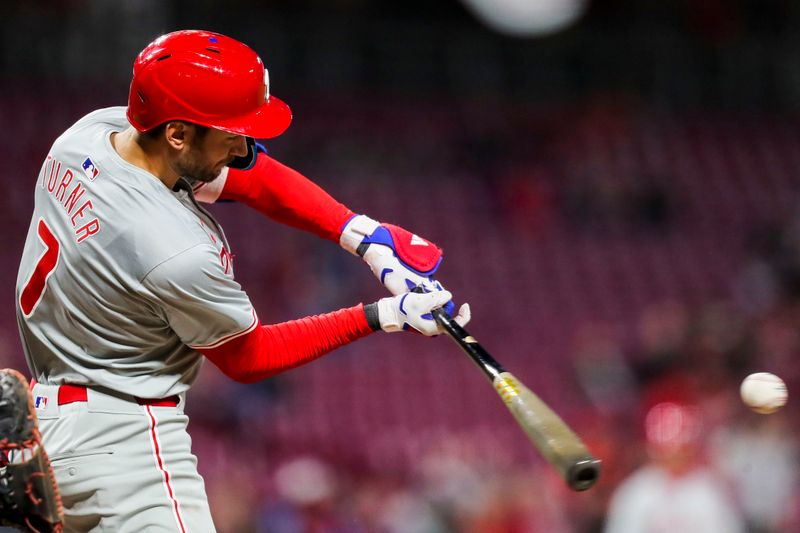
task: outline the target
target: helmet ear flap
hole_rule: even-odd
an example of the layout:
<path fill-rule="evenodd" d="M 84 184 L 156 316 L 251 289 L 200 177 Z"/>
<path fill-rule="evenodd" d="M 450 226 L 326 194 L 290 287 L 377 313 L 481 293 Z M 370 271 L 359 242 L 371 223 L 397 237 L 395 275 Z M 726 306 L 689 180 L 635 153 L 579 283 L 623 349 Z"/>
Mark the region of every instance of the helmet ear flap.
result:
<path fill-rule="evenodd" d="M 254 138 L 250 137 L 246 137 L 246 141 L 248 153 L 245 155 L 236 157 L 232 162 L 228 164 L 228 168 L 243 170 L 250 170 L 255 164 L 258 152 L 256 143 Z"/>

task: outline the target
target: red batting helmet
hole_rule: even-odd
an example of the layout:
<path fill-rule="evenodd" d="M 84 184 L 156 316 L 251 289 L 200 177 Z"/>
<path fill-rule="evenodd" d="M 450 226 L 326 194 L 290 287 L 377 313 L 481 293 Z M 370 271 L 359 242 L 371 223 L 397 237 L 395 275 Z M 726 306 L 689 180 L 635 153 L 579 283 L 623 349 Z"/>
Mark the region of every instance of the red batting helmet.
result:
<path fill-rule="evenodd" d="M 138 130 L 144 132 L 171 120 L 181 120 L 255 138 L 273 138 L 284 132 L 291 122 L 291 110 L 282 100 L 270 95 L 268 72 L 255 51 L 239 41 L 217 33 L 195 30 L 184 30 L 163 35 L 144 48 L 135 61 L 129 95 L 127 115 L 129 121 Z"/>

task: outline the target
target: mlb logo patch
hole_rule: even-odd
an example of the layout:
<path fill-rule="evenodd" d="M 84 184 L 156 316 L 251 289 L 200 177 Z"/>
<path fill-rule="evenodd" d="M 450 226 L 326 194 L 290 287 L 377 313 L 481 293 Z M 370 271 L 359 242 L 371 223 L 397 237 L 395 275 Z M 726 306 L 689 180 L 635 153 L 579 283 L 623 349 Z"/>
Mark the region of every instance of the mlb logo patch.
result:
<path fill-rule="evenodd" d="M 36 396 L 34 403 L 36 409 L 46 409 L 47 405 L 47 397 L 41 396 Z"/>
<path fill-rule="evenodd" d="M 99 171 L 91 159 L 91 158 L 87 157 L 83 163 L 82 168 L 85 174 L 90 181 L 94 181 L 94 179 L 99 175 Z"/>

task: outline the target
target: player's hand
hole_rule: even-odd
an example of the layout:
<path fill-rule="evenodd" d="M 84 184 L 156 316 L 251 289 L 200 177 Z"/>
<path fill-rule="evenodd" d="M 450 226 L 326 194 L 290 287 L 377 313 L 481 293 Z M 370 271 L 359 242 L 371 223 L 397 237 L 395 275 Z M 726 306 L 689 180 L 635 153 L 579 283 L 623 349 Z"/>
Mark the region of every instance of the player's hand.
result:
<path fill-rule="evenodd" d="M 393 332 L 412 329 L 426 336 L 434 336 L 439 334 L 443 331 L 431 314 L 432 310 L 442 307 L 453 299 L 451 293 L 445 290 L 435 290 L 437 291 L 423 293 L 411 292 L 391 297 L 383 298 L 377 302 L 378 318 L 382 331 Z M 460 307 L 458 315 L 453 318 L 459 325 L 464 326 L 468 323 L 471 317 L 469 305 L 465 303 Z"/>
<path fill-rule="evenodd" d="M 441 263 L 443 257 L 441 248 L 431 242 L 397 226 L 380 223 L 364 215 L 357 215 L 350 220 L 344 228 L 340 240 L 341 246 L 352 253 L 361 256 L 368 265 L 375 276 L 393 295 L 403 294 L 421 286 L 428 292 L 444 289 L 441 285 L 432 278 Z"/>

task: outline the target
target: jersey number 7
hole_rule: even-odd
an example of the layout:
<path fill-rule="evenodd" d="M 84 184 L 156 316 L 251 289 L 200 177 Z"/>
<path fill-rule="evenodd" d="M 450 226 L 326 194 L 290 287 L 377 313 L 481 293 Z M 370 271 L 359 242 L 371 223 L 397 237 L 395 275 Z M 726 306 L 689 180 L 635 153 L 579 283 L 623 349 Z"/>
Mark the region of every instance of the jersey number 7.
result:
<path fill-rule="evenodd" d="M 53 272 L 58 262 L 60 250 L 60 244 L 52 232 L 43 219 L 39 219 L 37 229 L 38 237 L 45 246 L 45 250 L 43 254 L 39 259 L 33 272 L 23 289 L 20 296 L 20 307 L 25 317 L 29 317 L 40 302 L 46 288 L 46 283 L 49 277 Z"/>

